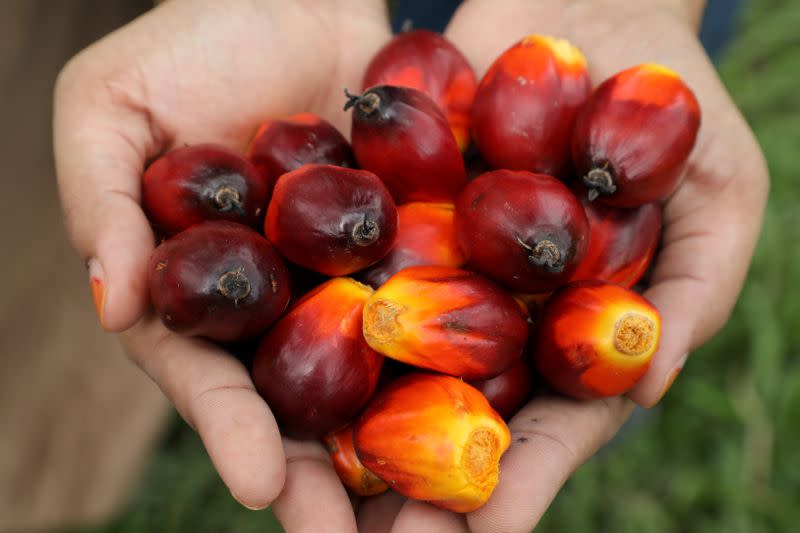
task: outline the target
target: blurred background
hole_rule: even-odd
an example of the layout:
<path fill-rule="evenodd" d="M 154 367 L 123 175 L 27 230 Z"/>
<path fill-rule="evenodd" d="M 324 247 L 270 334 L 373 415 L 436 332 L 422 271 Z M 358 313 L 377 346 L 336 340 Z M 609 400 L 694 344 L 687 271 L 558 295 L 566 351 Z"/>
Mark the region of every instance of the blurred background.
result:
<path fill-rule="evenodd" d="M 3 0 L 0 4 L 0 163 L 4 187 L 0 215 L 3 285 L 0 314 L 0 531 L 47 530 L 82 532 L 239 532 L 280 530 L 269 511 L 251 512 L 238 506 L 215 473 L 196 435 L 172 413 L 158 390 L 125 359 L 114 338 L 102 333 L 94 318 L 85 271 L 62 230 L 54 179 L 50 127 L 52 85 L 61 66 L 73 53 L 152 6 L 148 0 Z M 702 34 L 724 81 L 759 138 L 771 169 L 772 191 L 764 228 L 748 280 L 729 324 L 711 343 L 695 353 L 668 397 L 577 472 L 558 496 L 537 531 L 554 532 L 792 532 L 800 525 L 800 289 L 800 150 L 800 3 L 795 0 L 717 0 L 707 15 Z M 720 22 L 741 3 L 733 26 Z M 398 2 L 396 19 L 402 23 L 404 3 Z"/>

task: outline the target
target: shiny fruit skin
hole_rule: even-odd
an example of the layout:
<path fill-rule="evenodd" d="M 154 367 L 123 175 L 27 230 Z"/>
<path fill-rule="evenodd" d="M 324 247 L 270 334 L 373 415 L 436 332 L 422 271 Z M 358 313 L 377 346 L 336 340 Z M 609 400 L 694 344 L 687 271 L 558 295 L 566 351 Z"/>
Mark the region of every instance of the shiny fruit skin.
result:
<path fill-rule="evenodd" d="M 222 146 L 211 144 L 199 144 L 175 149 L 156 159 L 145 171 L 142 178 L 142 206 L 149 220 L 160 234 L 169 237 L 197 223 L 209 220 L 227 220 L 258 228 L 263 217 L 268 195 L 267 185 L 258 172 L 246 159 Z"/>
<path fill-rule="evenodd" d="M 354 438 L 356 451 L 361 462 L 397 492 L 408 497 L 429 502 L 435 506 L 459 513 L 470 512 L 480 507 L 488 500 L 498 481 L 498 461 L 510 444 L 510 433 L 505 423 L 476 389 L 454 377 L 421 373 L 414 373 L 400 378 L 378 394 L 355 424 Z"/>
<path fill-rule="evenodd" d="M 611 282 L 627 288 L 632 288 L 644 275 L 653 259 L 659 242 L 661 231 L 661 208 L 656 204 L 646 204 L 637 208 L 629 209 L 616 208 L 589 201 L 586 195 L 581 195 L 580 200 L 585 210 L 590 227 L 588 249 L 572 277 L 572 281 L 593 279 Z"/>
<path fill-rule="evenodd" d="M 570 284 L 556 293 L 549 299 L 537 327 L 534 354 L 537 369 L 545 381 L 559 392 L 577 399 L 592 399 L 622 394 L 631 389 L 646 372 L 659 343 L 661 320 L 659 313 L 646 299 L 631 290 L 602 281 L 581 281 Z"/>
<path fill-rule="evenodd" d="M 282 174 L 299 168 L 305 164 L 327 164 L 346 167 L 355 167 L 352 152 L 347 140 L 332 124 L 312 113 L 301 113 L 281 119 L 268 120 L 262 124 L 248 146 L 247 157 L 260 173 L 271 192 L 277 180 Z"/>
<path fill-rule="evenodd" d="M 307 294 L 265 335 L 260 344 L 252 368 L 252 378 L 257 390 L 269 405 L 284 435 L 299 439 L 319 438 L 342 427 L 360 413 L 374 393 L 384 358 L 369 347 L 362 337 L 362 310 L 364 303 L 371 295 L 373 289 L 347 278 L 335 278 Z"/>
<path fill-rule="evenodd" d="M 520 171 L 498 170 L 481 175 L 464 188 L 455 203 L 455 221 L 456 235 L 469 267 L 488 276 L 515 291 L 526 293 L 542 293 L 551 291 L 566 283 L 585 254 L 589 235 L 589 225 L 584 211 L 575 195 L 560 181 L 550 176 Z"/>
<path fill-rule="evenodd" d="M 268 240 L 246 226 L 226 221 L 212 221 L 198 224 L 161 243 L 154 251 L 148 263 L 148 286 L 151 301 L 157 313 L 168 328 L 184 335 L 205 337 L 220 342 L 239 341 L 259 334 L 275 322 L 286 309 L 290 295 L 290 285 L 288 271 L 281 258 Z"/>
<path fill-rule="evenodd" d="M 592 91 L 585 60 L 581 52 L 567 41 L 539 35 L 531 35 L 512 46 L 498 58 L 483 77 L 476 93 L 472 111 L 473 138 L 484 158 L 495 168 L 531 171 L 566 178 L 571 167 L 570 142 L 576 116 Z"/>
<path fill-rule="evenodd" d="M 475 273 L 450 267 L 432 266 L 418 266 L 406 268 L 391 278 L 376 291 L 364 307 L 364 335 L 370 346 L 386 356 L 411 365 L 469 379 L 485 379 L 500 374 L 520 358 L 528 336 L 527 316 L 515 299 L 489 280 Z"/>
<path fill-rule="evenodd" d="M 379 85 L 388 85 L 408 87 L 424 92 L 441 108 L 447 119 L 453 134 L 461 151 L 465 151 L 470 143 L 470 112 L 478 83 L 475 73 L 464 55 L 448 40 L 440 34 L 426 30 L 414 30 L 398 34 L 375 55 L 367 67 L 362 85 L 364 90 Z"/>
<path fill-rule="evenodd" d="M 463 255 L 456 241 L 454 226 L 454 209 L 452 204 L 442 204 L 416 202 L 402 205 L 397 208 L 399 220 L 397 239 L 395 245 L 386 257 L 360 274 L 358 279 L 376 288 L 402 269 L 412 266 L 429 265 L 460 267 L 464 262 Z"/>
<path fill-rule="evenodd" d="M 533 378 L 532 371 L 526 358 L 523 358 L 499 375 L 487 380 L 473 381 L 469 383 L 482 393 L 493 408 L 504 420 L 508 420 L 515 415 L 530 397 L 533 389 Z"/>
<path fill-rule="evenodd" d="M 695 143 L 701 120 L 699 105 L 694 95 L 676 73 L 660 65 L 643 64 L 621 72 L 602 83 L 593 93 L 577 120 L 572 141 L 572 154 L 576 170 L 593 197 L 599 195 L 597 200 L 607 205 L 630 208 L 667 199 L 676 188 Z"/>
<path fill-rule="evenodd" d="M 358 496 L 371 496 L 379 494 L 389 489 L 388 485 L 365 467 L 358 458 L 355 451 L 353 439 L 353 426 L 349 425 L 327 436 L 324 440 L 330 454 L 334 469 L 345 486 Z"/>
<path fill-rule="evenodd" d="M 384 85 L 371 88 L 359 96 L 349 95 L 346 109 L 353 106 L 352 125 L 352 147 L 359 166 L 376 174 L 382 179 L 398 204 L 416 201 L 431 202 L 451 202 L 466 182 L 466 172 L 462 156 L 445 116 L 435 103 L 423 93 L 414 89 Z"/>
<path fill-rule="evenodd" d="M 305 165 L 299 169 L 282 175 L 276 184 L 265 221 L 265 234 L 287 260 L 306 268 L 330 276 L 342 276 L 355 272 L 373 264 L 388 254 L 396 239 L 398 220 L 396 207 L 388 191 L 379 178 L 370 172 L 327 165 Z"/>

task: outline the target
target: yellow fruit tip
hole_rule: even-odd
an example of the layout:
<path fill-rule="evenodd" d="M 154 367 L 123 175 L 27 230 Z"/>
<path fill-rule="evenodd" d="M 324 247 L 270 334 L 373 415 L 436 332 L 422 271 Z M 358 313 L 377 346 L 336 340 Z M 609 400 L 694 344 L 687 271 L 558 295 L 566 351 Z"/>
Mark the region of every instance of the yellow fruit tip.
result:
<path fill-rule="evenodd" d="M 618 320 L 615 326 L 614 341 L 614 347 L 621 353 L 633 356 L 638 356 L 650 352 L 653 348 L 655 344 L 656 331 L 655 325 L 651 319 L 643 314 L 635 313 L 629 313 Z"/>
<path fill-rule="evenodd" d="M 586 61 L 584 56 L 579 49 L 567 40 L 545 35 L 532 34 L 523 39 L 522 45 L 533 45 L 540 44 L 548 47 L 560 62 L 568 66 L 573 67 L 586 68 Z"/>
<path fill-rule="evenodd" d="M 663 65 L 655 63 L 644 63 L 637 68 L 656 74 L 675 78 L 679 78 L 678 74 L 673 70 Z"/>

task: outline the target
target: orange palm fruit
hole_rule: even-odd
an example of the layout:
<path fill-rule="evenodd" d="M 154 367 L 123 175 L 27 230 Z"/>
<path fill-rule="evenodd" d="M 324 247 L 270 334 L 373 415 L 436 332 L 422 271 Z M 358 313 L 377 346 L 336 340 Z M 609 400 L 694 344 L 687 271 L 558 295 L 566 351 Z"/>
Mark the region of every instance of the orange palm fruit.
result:
<path fill-rule="evenodd" d="M 618 73 L 601 84 L 594 92 L 581 112 L 576 122 L 572 140 L 572 156 L 577 171 L 588 191 L 588 197 L 616 207 L 634 207 L 666 199 L 676 188 L 695 143 L 701 120 L 699 104 L 691 90 L 675 72 L 659 64 L 643 64 Z"/>
<path fill-rule="evenodd" d="M 359 496 L 369 496 L 376 495 L 388 490 L 388 485 L 364 466 L 358 458 L 354 448 L 353 431 L 353 426 L 349 425 L 337 431 L 326 436 L 324 440 L 330 454 L 335 471 L 345 486 Z"/>
<path fill-rule="evenodd" d="M 571 167 L 570 154 L 570 142 L 575 119 L 590 93 L 591 87 L 585 59 L 580 51 L 566 40 L 540 35 L 530 35 L 514 45 L 499 56 L 485 74 L 478 87 L 472 109 L 473 138 L 484 158 L 495 168 L 523 170 L 566 178 Z"/>
<path fill-rule="evenodd" d="M 398 223 L 397 237 L 393 248 L 386 257 L 359 275 L 360 280 L 376 288 L 402 269 L 412 266 L 425 265 L 435 265 L 457 267 L 463 266 L 464 258 L 456 240 L 454 225 L 454 204 L 414 202 L 397 207 Z"/>
<path fill-rule="evenodd" d="M 591 399 L 622 394 L 630 390 L 645 373 L 658 347 L 661 329 L 661 318 L 654 306 L 637 293 L 614 284 L 595 280 L 574 282 L 557 292 L 548 300 L 537 328 L 534 356 L 538 372 L 557 391 L 578 399 Z"/>
<path fill-rule="evenodd" d="M 389 357 L 405 363 L 468 379 L 485 379 L 498 375 L 520 358 L 528 336 L 527 316 L 516 300 L 491 281 L 475 273 L 455 268 L 436 266 L 419 266 L 406 268 L 391 278 L 373 294 L 364 306 L 363 331 L 367 343 L 375 350 Z"/>
<path fill-rule="evenodd" d="M 421 373 L 414 373 L 400 378 L 377 395 L 355 425 L 354 439 L 356 452 L 361 462 L 397 492 L 408 497 L 425 501 L 442 508 L 461 513 L 475 510 L 486 502 L 497 484 L 499 476 L 499 460 L 510 444 L 510 431 L 479 390 L 454 377 Z"/>

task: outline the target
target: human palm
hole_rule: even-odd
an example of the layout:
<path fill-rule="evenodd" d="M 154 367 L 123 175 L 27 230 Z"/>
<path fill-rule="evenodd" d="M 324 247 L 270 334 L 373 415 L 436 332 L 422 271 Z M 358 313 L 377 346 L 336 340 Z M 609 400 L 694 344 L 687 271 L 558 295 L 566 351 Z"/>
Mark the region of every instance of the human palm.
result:
<path fill-rule="evenodd" d="M 534 526 L 568 476 L 618 430 L 634 404 L 622 396 L 589 403 L 547 396 L 534 399 L 511 420 L 512 445 L 502 459 L 500 483 L 486 506 L 463 517 L 390 493 L 362 500 L 349 499 L 320 444 L 282 440 L 268 407 L 255 392 L 245 367 L 210 343 L 169 333 L 147 308 L 144 267 L 155 242 L 139 203 L 140 176 L 147 161 L 170 147 L 197 142 L 218 142 L 242 150 L 260 120 L 303 111 L 317 112 L 347 133 L 350 117 L 341 110 L 343 87 L 358 88 L 366 62 L 390 37 L 384 4 L 377 0 L 301 1 L 241 0 L 172 0 L 83 52 L 62 73 L 56 91 L 55 140 L 57 169 L 67 225 L 77 249 L 89 263 L 91 275 L 105 287 L 97 308 L 105 329 L 121 333 L 127 352 L 151 376 L 200 435 L 217 470 L 236 498 L 248 507 L 260 508 L 270 503 L 287 531 L 376 531 L 527 531 Z M 739 291 L 759 231 L 767 189 L 767 177 L 760 151 L 697 42 L 684 12 L 669 9 L 670 2 L 594 2 L 469 0 L 460 8 L 446 32 L 481 74 L 501 51 L 526 34 L 545 33 L 568 38 L 584 51 L 595 85 L 618 70 L 643 62 L 660 61 L 680 73 L 696 93 L 703 109 L 703 123 L 684 183 L 665 206 L 663 244 L 647 294 L 665 316 L 662 345 L 649 373 L 629 397 L 648 407 L 658 401 L 688 354 L 723 325 Z"/>

